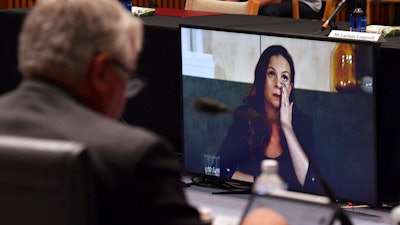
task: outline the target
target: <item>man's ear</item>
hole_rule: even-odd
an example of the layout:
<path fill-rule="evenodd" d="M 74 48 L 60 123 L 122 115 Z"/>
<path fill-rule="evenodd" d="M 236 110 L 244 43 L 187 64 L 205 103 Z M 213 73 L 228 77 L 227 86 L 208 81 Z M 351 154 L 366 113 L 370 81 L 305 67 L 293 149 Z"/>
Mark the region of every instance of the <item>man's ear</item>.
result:
<path fill-rule="evenodd" d="M 107 70 L 108 70 L 111 63 L 111 59 L 109 55 L 106 53 L 101 53 L 96 56 L 95 56 L 90 65 L 87 78 L 92 90 L 96 95 L 98 95 L 104 92 L 107 88 Z"/>

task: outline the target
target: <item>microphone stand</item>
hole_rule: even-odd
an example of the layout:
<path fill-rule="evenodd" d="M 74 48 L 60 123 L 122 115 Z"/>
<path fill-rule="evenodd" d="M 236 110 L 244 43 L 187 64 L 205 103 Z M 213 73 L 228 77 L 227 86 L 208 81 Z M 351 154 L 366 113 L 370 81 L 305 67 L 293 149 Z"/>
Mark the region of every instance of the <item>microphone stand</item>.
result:
<path fill-rule="evenodd" d="M 304 152 L 307 157 L 309 161 L 310 166 L 319 180 L 324 192 L 325 192 L 326 196 L 330 199 L 332 205 L 336 203 L 336 195 L 332 188 L 331 187 L 324 178 L 317 167 L 312 159 L 311 159 L 306 151 L 304 151 Z M 337 215 L 342 225 L 352 225 L 352 223 L 349 218 L 345 213 L 340 207 L 337 207 Z M 302 147 L 304 150 L 303 146 Z"/>
<path fill-rule="evenodd" d="M 329 21 L 329 25 L 330 29 L 329 31 L 335 30 L 338 29 L 335 18 L 333 18 Z"/>
<path fill-rule="evenodd" d="M 327 20 L 326 20 L 322 26 L 321 31 L 323 31 L 329 26 L 331 31 L 338 28 L 335 21 L 335 17 L 338 12 L 344 7 L 346 0 L 341 0 L 340 2 L 335 9 L 330 15 Z"/>

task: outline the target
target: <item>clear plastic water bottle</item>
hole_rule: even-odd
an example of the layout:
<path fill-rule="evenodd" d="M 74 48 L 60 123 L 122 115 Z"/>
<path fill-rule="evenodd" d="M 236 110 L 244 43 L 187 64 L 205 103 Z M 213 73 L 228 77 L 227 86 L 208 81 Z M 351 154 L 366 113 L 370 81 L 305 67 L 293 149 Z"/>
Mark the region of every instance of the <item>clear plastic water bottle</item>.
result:
<path fill-rule="evenodd" d="M 391 225 L 399 225 L 400 223 L 400 205 L 392 209 L 390 217 L 391 217 Z"/>
<path fill-rule="evenodd" d="M 350 31 L 362 32 L 366 32 L 366 15 L 365 11 L 361 8 L 361 4 L 360 0 L 357 0 L 355 9 L 351 12 L 349 17 Z"/>
<path fill-rule="evenodd" d="M 132 0 L 119 0 L 120 3 L 129 11 L 133 10 L 132 9 Z"/>
<path fill-rule="evenodd" d="M 278 169 L 279 165 L 277 161 L 272 159 L 267 159 L 262 161 L 261 166 L 262 173 L 258 176 L 253 185 L 253 193 L 259 195 L 264 195 L 268 194 L 272 191 L 277 189 L 282 190 L 287 190 L 286 185 L 278 173 Z"/>

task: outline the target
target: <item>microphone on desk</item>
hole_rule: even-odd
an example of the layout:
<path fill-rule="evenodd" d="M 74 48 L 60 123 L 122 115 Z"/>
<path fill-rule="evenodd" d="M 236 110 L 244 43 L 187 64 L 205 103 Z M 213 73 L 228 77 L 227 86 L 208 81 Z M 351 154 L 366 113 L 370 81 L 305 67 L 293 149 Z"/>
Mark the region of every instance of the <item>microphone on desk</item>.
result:
<path fill-rule="evenodd" d="M 230 108 L 224 104 L 216 100 L 204 97 L 198 97 L 194 102 L 193 106 L 196 111 L 213 115 L 221 114 L 225 114 L 225 113 L 242 116 L 251 119 L 266 121 L 274 123 L 278 123 L 282 126 L 288 126 L 278 120 L 274 119 L 262 115 L 255 112 L 249 112 Z M 327 182 L 322 175 L 314 162 L 310 157 L 306 151 L 303 152 L 307 157 L 309 161 L 310 166 L 314 172 L 321 185 L 323 190 L 332 203 L 332 204 L 336 203 L 337 196 L 331 187 Z M 338 207 L 338 217 L 341 221 L 343 225 L 352 225 L 352 223 L 343 210 Z"/>
<path fill-rule="evenodd" d="M 343 8 L 346 1 L 347 0 L 341 0 L 340 2 L 335 9 L 330 15 L 327 20 L 326 20 L 322 26 L 322 27 L 321 31 L 325 30 L 330 24 L 334 19 L 334 18 L 339 11 Z M 334 29 L 336 29 L 335 27 Z"/>

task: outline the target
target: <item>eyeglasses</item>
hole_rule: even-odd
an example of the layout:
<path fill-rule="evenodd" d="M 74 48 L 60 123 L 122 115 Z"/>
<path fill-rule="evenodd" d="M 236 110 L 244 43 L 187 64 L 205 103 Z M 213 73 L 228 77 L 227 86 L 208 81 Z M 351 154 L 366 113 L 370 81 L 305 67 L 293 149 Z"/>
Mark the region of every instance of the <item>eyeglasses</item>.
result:
<path fill-rule="evenodd" d="M 136 72 L 132 71 L 125 66 L 121 63 L 118 61 L 114 59 L 112 59 L 111 62 L 113 65 L 123 72 L 128 75 L 129 79 L 133 79 L 137 78 Z"/>
<path fill-rule="evenodd" d="M 140 78 L 139 77 L 135 72 L 130 70 L 125 66 L 123 64 L 116 60 L 111 60 L 112 64 L 123 72 L 128 75 L 129 79 L 129 80 L 126 86 L 126 93 L 125 93 L 127 98 L 130 98 L 135 96 L 139 93 L 146 87 L 146 83 Z"/>

